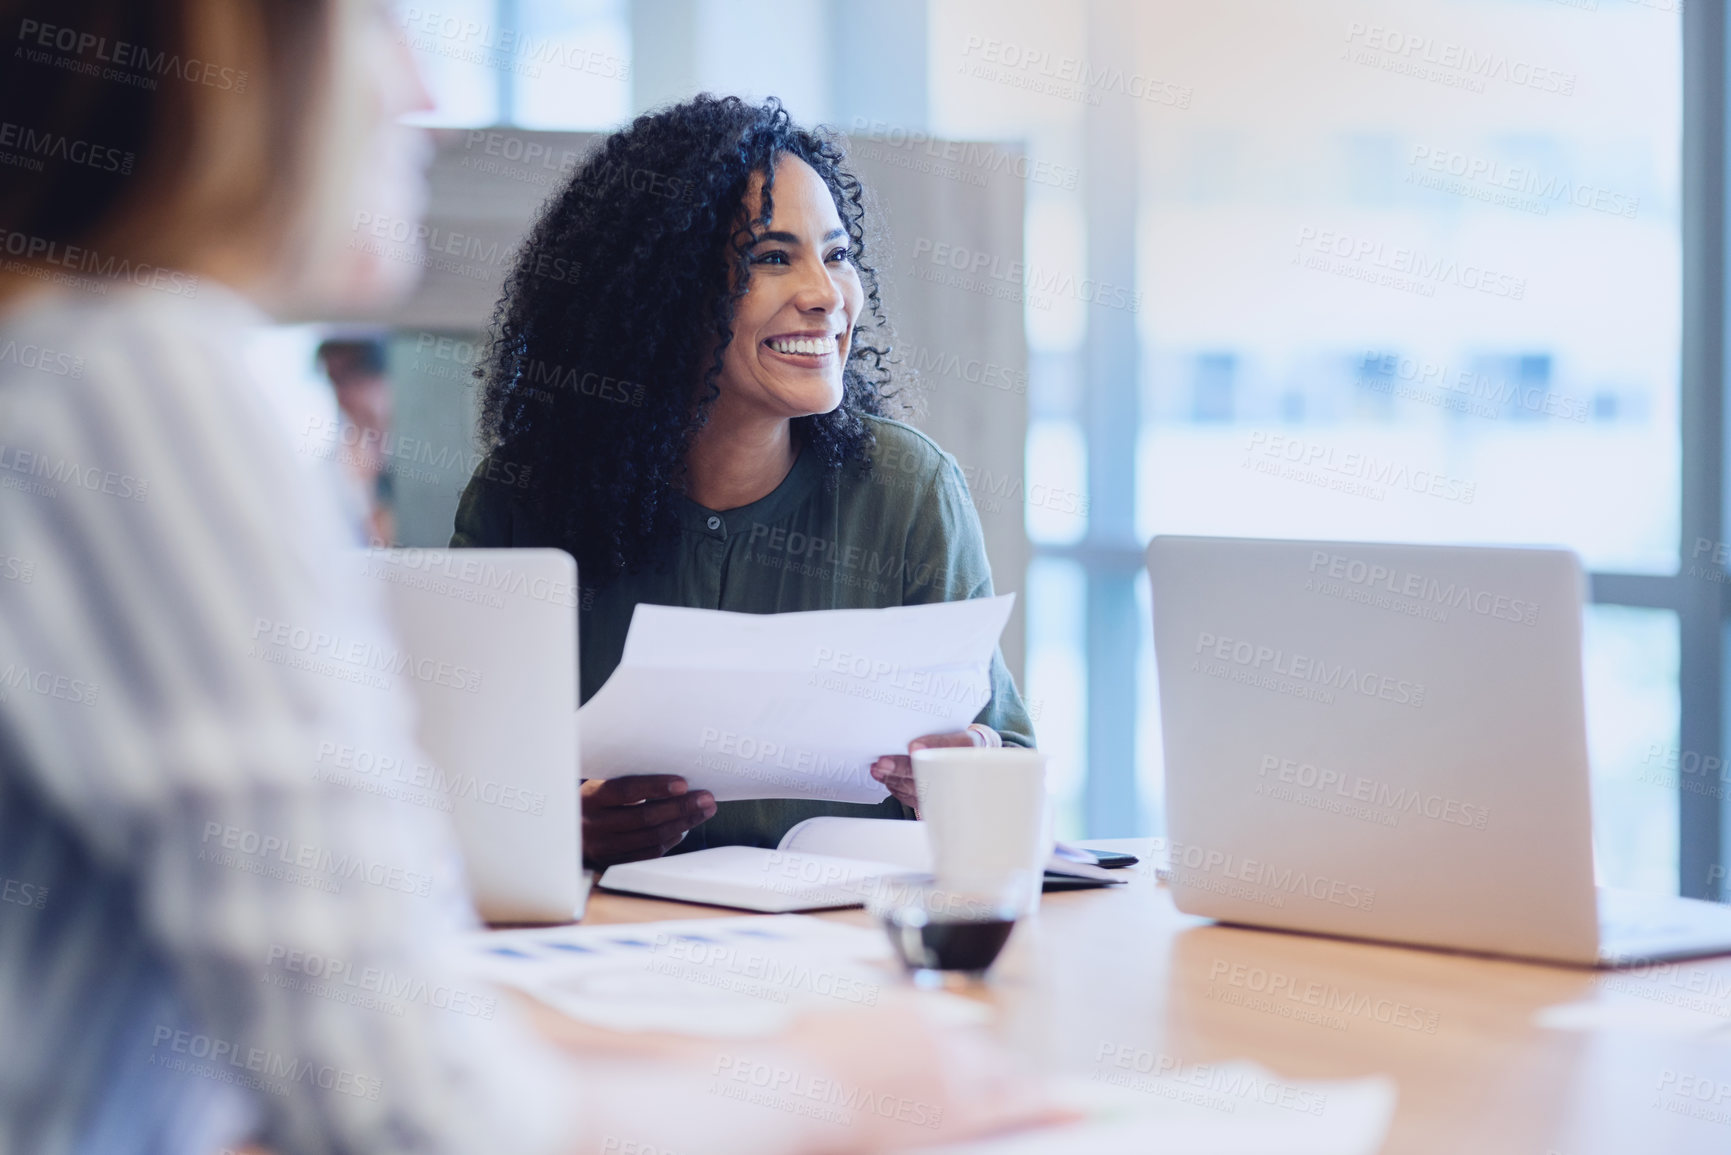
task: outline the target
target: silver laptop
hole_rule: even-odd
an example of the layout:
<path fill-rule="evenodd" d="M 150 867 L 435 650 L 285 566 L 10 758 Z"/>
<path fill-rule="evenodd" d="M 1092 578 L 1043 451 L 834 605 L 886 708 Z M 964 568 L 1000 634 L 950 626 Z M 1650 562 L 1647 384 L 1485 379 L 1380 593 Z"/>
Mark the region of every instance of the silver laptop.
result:
<path fill-rule="evenodd" d="M 580 914 L 587 887 L 582 873 L 578 803 L 577 578 L 573 559 L 555 549 L 441 550 L 369 551 L 359 557 L 363 573 L 385 586 L 404 661 L 397 680 L 411 689 L 419 707 L 418 737 L 431 765 L 395 769 L 394 795 L 448 812 L 455 823 L 477 909 L 489 923 L 570 922 Z"/>
<path fill-rule="evenodd" d="M 1731 906 L 1595 888 L 1581 658 L 1584 577 L 1577 556 L 1565 550 L 1446 547 L 1160 536 L 1148 546 L 1164 747 L 1172 890 L 1178 909 L 1228 922 L 1583 965 L 1614 965 L 1731 952 Z"/>

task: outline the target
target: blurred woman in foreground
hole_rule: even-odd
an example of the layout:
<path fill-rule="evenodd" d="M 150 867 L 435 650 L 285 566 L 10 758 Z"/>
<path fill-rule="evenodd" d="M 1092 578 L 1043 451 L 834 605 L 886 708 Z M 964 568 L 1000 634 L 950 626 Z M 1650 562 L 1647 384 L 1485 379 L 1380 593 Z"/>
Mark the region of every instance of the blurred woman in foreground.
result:
<path fill-rule="evenodd" d="M 331 404 L 247 363 L 246 335 L 277 308 L 319 312 L 386 299 L 414 274 L 347 243 L 355 212 L 415 221 L 424 141 L 395 121 L 426 102 L 382 0 L 41 0 L 0 6 L 15 51 L 0 76 L 0 114 L 13 148 L 0 165 L 0 833 L 0 1152 L 210 1152 L 256 1140 L 279 1152 L 528 1152 L 638 1147 L 710 1151 L 855 1150 L 934 1140 L 1009 1117 L 997 1065 L 895 1015 L 857 1013 L 768 1043 L 728 1045 L 730 1059 L 918 1098 L 945 1121 L 937 1131 L 867 1114 L 843 1128 L 707 1093 L 717 1048 L 632 1048 L 559 1019 L 546 1022 L 563 1051 L 529 1031 L 509 1001 L 406 996 L 384 1009 L 350 996 L 373 988 L 356 976 L 392 975 L 412 991 L 471 990 L 444 960 L 452 936 L 473 925 L 443 818 L 322 781 L 318 751 L 336 746 L 414 758 L 408 705 L 361 708 L 338 676 L 275 656 L 262 642 L 285 631 L 388 647 L 381 612 L 338 555 L 363 537 L 343 516 L 333 465 L 295 442 Z"/>

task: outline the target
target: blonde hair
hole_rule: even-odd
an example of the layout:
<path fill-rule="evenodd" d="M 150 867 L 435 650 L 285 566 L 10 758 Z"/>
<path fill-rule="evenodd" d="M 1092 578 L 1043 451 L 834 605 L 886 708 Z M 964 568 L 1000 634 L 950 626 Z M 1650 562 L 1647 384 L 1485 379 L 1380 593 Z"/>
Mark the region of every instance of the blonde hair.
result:
<path fill-rule="evenodd" d="M 316 184 L 329 104 L 322 96 L 332 67 L 333 6 L 347 0 L 27 0 L 17 5 L 16 53 L 0 74 L 0 118 L 38 148 L 32 166 L 0 166 L 0 229 L 7 230 L 2 255 L 28 259 L 71 246 L 113 258 L 177 269 L 196 264 L 212 250 L 241 247 L 267 267 L 292 249 L 300 202 Z"/>

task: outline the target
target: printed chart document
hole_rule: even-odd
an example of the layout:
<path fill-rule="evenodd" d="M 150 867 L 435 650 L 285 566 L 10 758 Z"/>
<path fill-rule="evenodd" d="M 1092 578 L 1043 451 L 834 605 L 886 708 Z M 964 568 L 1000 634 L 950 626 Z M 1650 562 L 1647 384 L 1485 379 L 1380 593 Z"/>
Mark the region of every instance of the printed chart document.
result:
<path fill-rule="evenodd" d="M 722 801 L 768 798 L 804 798 L 855 803 L 880 802 L 888 793 L 868 772 L 875 758 L 904 751 L 914 737 L 966 728 L 990 698 L 990 663 L 1015 595 L 889 608 L 750 614 L 640 604 L 635 610 L 620 665 L 579 713 L 582 774 L 594 778 L 673 773 Z"/>
<path fill-rule="evenodd" d="M 651 1031 L 712 1038 L 768 1036 L 787 1028 L 802 1009 L 875 1008 L 884 987 L 898 984 L 899 975 L 888 939 L 880 930 L 792 915 L 767 917 L 717 918 L 600 926 L 517 929 L 476 933 L 458 948 L 457 964 L 479 979 L 516 988 L 581 1021 L 616 1031 Z"/>

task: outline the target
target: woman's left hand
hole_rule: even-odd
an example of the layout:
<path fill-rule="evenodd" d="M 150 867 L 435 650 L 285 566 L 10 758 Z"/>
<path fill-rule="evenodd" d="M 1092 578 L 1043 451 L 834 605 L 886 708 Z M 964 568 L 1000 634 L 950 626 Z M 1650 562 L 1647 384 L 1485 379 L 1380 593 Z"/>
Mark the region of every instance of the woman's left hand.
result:
<path fill-rule="evenodd" d="M 918 812 L 918 806 L 915 779 L 910 755 L 915 750 L 943 747 L 972 747 L 980 744 L 972 730 L 922 736 L 909 742 L 909 755 L 886 755 L 876 760 L 870 768 L 871 776 L 885 785 L 894 798 Z"/>

